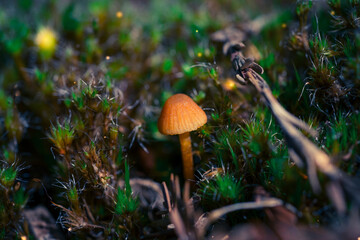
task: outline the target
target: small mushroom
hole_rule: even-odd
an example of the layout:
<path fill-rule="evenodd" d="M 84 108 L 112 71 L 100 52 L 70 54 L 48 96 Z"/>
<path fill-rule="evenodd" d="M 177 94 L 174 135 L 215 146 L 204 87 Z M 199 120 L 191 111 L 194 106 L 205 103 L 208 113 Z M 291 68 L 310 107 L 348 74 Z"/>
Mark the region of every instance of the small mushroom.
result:
<path fill-rule="evenodd" d="M 190 132 L 195 130 L 204 125 L 207 121 L 207 117 L 205 113 L 191 98 L 184 94 L 175 94 L 168 99 L 165 103 L 158 121 L 158 126 L 159 132 L 165 135 L 179 135 L 180 142 L 183 162 L 183 170 L 185 179 L 194 179 L 193 160 L 191 143 Z"/>

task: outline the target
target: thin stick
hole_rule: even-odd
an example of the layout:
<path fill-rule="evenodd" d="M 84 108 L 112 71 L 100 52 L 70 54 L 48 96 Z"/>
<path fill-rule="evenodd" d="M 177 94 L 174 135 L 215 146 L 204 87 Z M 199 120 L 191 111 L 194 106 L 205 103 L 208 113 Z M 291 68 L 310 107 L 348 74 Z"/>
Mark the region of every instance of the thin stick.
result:
<path fill-rule="evenodd" d="M 211 223 L 215 221 L 221 217 L 231 212 L 241 210 L 258 209 L 274 207 L 281 206 L 283 205 L 283 201 L 279 199 L 275 198 L 271 198 L 266 200 L 254 202 L 246 202 L 238 203 L 230 205 L 216 209 L 209 213 L 208 217 L 207 218 L 204 223 L 199 230 L 199 236 L 204 236 L 207 228 L 209 227 Z"/>
<path fill-rule="evenodd" d="M 168 208 L 169 214 L 171 212 L 172 208 L 170 200 L 170 197 L 169 192 L 167 186 L 165 182 L 162 182 L 163 188 L 164 186 L 165 198 L 166 202 L 168 206 Z"/>

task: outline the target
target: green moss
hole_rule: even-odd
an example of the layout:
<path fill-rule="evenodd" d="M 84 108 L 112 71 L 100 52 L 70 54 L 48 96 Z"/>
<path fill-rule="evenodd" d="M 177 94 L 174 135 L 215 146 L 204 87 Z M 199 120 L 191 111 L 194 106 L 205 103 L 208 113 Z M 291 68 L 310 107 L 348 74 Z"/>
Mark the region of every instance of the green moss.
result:
<path fill-rule="evenodd" d="M 126 213 L 131 213 L 137 210 L 138 206 L 139 206 L 139 202 L 137 198 L 132 196 L 132 190 L 130 185 L 130 181 L 129 170 L 127 163 L 125 162 L 125 190 L 118 188 L 116 201 L 115 208 L 115 214 L 120 215 L 122 215 Z"/>
<path fill-rule="evenodd" d="M 28 197 L 26 193 L 23 188 L 21 188 L 15 192 L 13 198 L 14 204 L 15 202 L 15 207 L 19 209 L 24 207 L 28 199 Z"/>
<path fill-rule="evenodd" d="M 1 182 L 4 186 L 9 187 L 13 185 L 17 175 L 17 172 L 15 168 L 13 167 L 9 167 L 1 170 L 0 179 Z"/>
<path fill-rule="evenodd" d="M 240 198 L 241 190 L 242 192 L 241 184 L 239 180 L 235 180 L 232 176 L 226 175 L 222 177 L 218 175 L 215 180 L 217 185 L 216 189 L 218 189 L 220 196 L 223 198 L 231 200 L 232 202 L 236 202 Z"/>
<path fill-rule="evenodd" d="M 293 3 L 278 1 L 267 3 L 243 1 L 215 1 L 198 4 L 187 1 L 146 1 L 140 7 L 138 1 L 121 2 L 92 0 L 81 5 L 53 0 L 40 6 L 35 1 L 21 0 L 15 4 L 10 2 L 0 6 L 0 141 L 4 163 L 1 167 L 0 182 L 3 187 L 0 208 L 0 222 L 9 223 L 9 227 L 0 231 L 1 238 L 17 239 L 25 233 L 20 211 L 29 199 L 23 186 L 19 186 L 15 178 L 21 179 L 21 169 L 30 165 L 30 170 L 24 175 L 36 173 L 49 192 L 54 203 L 61 204 L 61 223 L 67 228 L 78 229 L 69 236 L 77 239 L 89 237 L 142 239 L 167 230 L 169 223 L 166 213 L 144 207 L 131 190 L 130 177 L 145 177 L 157 181 L 167 181 L 171 173 L 181 174 L 181 158 L 177 137 L 163 137 L 157 130 L 157 118 L 166 99 L 175 93 L 185 93 L 204 109 L 208 117 L 208 124 L 191 133 L 195 167 L 197 171 L 196 192 L 201 198 L 195 212 L 205 212 L 234 203 L 254 200 L 254 188 L 261 186 L 271 196 L 275 196 L 295 205 L 306 218 L 300 219 L 303 224 L 313 224 L 315 219 L 323 222 L 328 219 L 338 222 L 324 191 L 315 196 L 311 189 L 306 171 L 293 165 L 288 153 L 285 140 L 270 111 L 263 108 L 262 99 L 252 87 L 236 84 L 229 56 L 223 56 L 222 43 L 211 41 L 211 34 L 229 26 L 236 26 L 234 42 L 241 39 L 236 33 L 244 33 L 245 43 L 244 53 L 254 56 L 266 72 L 262 76 L 270 86 L 273 94 L 286 109 L 318 130 L 320 134 L 313 141 L 330 155 L 337 166 L 351 175 L 359 175 L 359 124 L 360 68 L 359 59 L 360 37 L 359 33 L 359 0 L 330 0 L 325 3 L 304 0 Z M 58 35 L 58 45 L 54 54 L 40 59 L 34 41 L 38 26 L 51 26 Z M 224 218 L 230 229 L 240 223 L 259 222 L 264 219 L 264 211 L 246 211 L 242 214 L 231 214 Z M 320 184 L 325 190 L 328 179 L 319 173 Z M 229 90 L 223 84 L 234 79 L 234 86 Z M 39 189 L 32 183 L 27 185 L 31 192 Z M 352 198 L 347 196 L 347 206 L 351 210 Z M 55 181 L 62 189 L 52 190 Z M 25 156 L 20 161 L 16 160 L 16 156 Z M 48 146 L 49 141 L 57 151 Z M 47 139 L 42 136 L 49 131 Z"/>
<path fill-rule="evenodd" d="M 126 213 L 130 213 L 135 211 L 138 207 L 138 201 L 130 196 L 127 196 L 125 192 L 119 188 L 117 194 L 117 199 L 115 207 L 115 214 L 122 215 Z"/>

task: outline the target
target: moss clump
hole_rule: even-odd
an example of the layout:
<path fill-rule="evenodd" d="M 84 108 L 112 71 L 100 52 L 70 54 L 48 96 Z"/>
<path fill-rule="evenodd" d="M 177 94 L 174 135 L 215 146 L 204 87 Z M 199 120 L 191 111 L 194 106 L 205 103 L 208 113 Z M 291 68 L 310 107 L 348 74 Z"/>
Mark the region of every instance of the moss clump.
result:
<path fill-rule="evenodd" d="M 233 75 L 231 62 L 223 53 L 223 46 L 211 40 L 214 32 L 228 28 L 230 34 L 222 38 L 246 43 L 241 52 L 247 57 L 253 57 L 265 70 L 263 77 L 270 86 L 273 94 L 287 110 L 317 130 L 319 134 L 313 141 L 317 146 L 328 153 L 336 166 L 351 176 L 359 176 L 359 137 L 360 37 L 359 30 L 360 6 L 357 0 L 300 1 L 296 3 L 255 1 L 207 1 L 200 4 L 187 1 L 128 1 L 92 0 L 85 3 L 57 1 L 37 1 L 22 0 L 15 2 L 8 1 L 0 6 L 0 140 L 2 160 L 0 166 L 0 238 L 19 238 L 30 235 L 21 215 L 28 198 L 33 199 L 27 206 L 43 204 L 53 213 L 69 238 L 110 239 L 173 238 L 175 234 L 170 224 L 174 221 L 166 211 L 163 196 L 157 182 L 168 181 L 171 172 L 181 176 L 181 158 L 176 138 L 161 135 L 157 128 L 157 121 L 161 108 L 168 97 L 176 93 L 185 93 L 206 111 L 209 123 L 192 133 L 196 179 L 190 196 L 197 212 L 208 212 L 232 204 L 273 196 L 293 205 L 297 209 L 289 214 L 307 226 L 338 226 L 337 232 L 345 231 L 343 221 L 355 207 L 356 197 L 350 195 L 345 198 L 346 213 L 340 217 L 328 197 L 328 178 L 319 172 L 318 176 L 322 192 L 315 194 L 311 188 L 308 175 L 289 156 L 286 142 L 270 111 L 263 108 L 262 97 L 250 86 L 241 86 Z M 251 211 L 224 216 L 224 223 L 231 230 L 244 223 L 262 222 L 274 229 L 273 221 L 268 221 L 269 210 Z M 187 231 L 198 219 L 187 212 L 176 191 L 169 205 L 180 207 Z M 130 180 L 148 177 L 146 184 Z M 211 229 L 207 236 L 216 235 Z M 356 191 L 356 181 L 352 185 Z"/>

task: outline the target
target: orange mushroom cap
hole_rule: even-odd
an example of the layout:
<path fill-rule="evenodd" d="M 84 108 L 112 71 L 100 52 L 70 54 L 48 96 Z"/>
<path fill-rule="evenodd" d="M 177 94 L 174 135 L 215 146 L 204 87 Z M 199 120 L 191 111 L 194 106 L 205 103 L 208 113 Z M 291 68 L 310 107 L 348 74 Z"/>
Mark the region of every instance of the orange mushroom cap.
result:
<path fill-rule="evenodd" d="M 184 94 L 175 94 L 168 99 L 165 103 L 158 121 L 158 128 L 160 132 L 165 135 L 174 135 L 181 134 L 195 130 L 204 125 L 207 121 L 207 117 L 205 113 L 191 98 Z"/>

